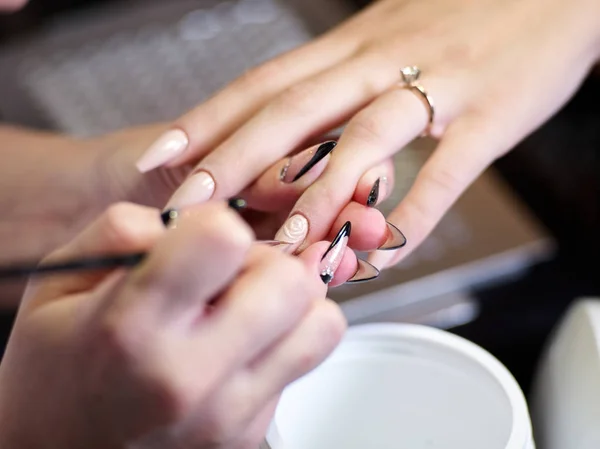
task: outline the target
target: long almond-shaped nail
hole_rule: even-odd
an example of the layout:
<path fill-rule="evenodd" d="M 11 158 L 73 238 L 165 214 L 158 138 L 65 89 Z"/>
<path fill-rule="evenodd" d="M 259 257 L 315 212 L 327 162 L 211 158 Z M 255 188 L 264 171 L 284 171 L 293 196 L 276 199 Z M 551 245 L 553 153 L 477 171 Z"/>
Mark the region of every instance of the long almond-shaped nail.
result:
<path fill-rule="evenodd" d="M 303 215 L 295 214 L 288 218 L 284 224 L 280 229 L 275 236 L 275 240 L 291 244 L 297 244 L 303 242 L 308 233 L 308 220 Z"/>
<path fill-rule="evenodd" d="M 212 176 L 208 173 L 204 171 L 199 171 L 188 178 L 184 182 L 173 195 L 166 207 L 180 209 L 191 206 L 191 205 L 203 203 L 211 199 L 215 190 L 215 182 Z"/>
<path fill-rule="evenodd" d="M 377 250 L 393 250 L 401 248 L 407 244 L 407 240 L 403 233 L 394 225 L 386 221 L 387 225 L 387 236 L 386 240 Z"/>
<path fill-rule="evenodd" d="M 345 283 L 361 283 L 370 281 L 375 279 L 379 276 L 380 272 L 376 267 L 368 262 L 361 259 L 357 259 L 358 265 L 356 273 Z"/>
<path fill-rule="evenodd" d="M 284 183 L 291 183 L 296 181 L 307 173 L 328 156 L 338 143 L 334 141 L 329 141 L 315 146 L 296 155 L 291 158 L 281 171 L 280 178 Z"/>
<path fill-rule="evenodd" d="M 341 262 L 351 233 L 351 224 L 348 220 L 342 227 L 323 256 L 319 268 L 319 273 L 322 280 L 325 284 L 329 284 L 333 280 L 335 273 Z"/>
<path fill-rule="evenodd" d="M 187 135 L 183 130 L 175 129 L 166 132 L 155 141 L 146 151 L 137 162 L 136 166 L 140 172 L 144 173 L 159 167 L 174 159 L 185 152 L 189 144 L 189 140 Z"/>

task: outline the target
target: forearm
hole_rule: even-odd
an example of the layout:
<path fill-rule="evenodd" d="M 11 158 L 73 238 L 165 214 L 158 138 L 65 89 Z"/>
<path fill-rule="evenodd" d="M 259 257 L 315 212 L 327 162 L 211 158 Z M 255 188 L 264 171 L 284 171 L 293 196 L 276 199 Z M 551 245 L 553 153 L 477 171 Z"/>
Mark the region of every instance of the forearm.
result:
<path fill-rule="evenodd" d="M 145 149 L 166 128 L 161 124 L 129 129 L 108 135 L 90 139 L 77 139 L 62 135 L 5 126 L 0 125 L 0 210 L 2 214 L 0 221 L 0 263 L 9 263 L 20 260 L 38 259 L 71 238 L 110 204 L 119 201 L 129 201 L 158 206 L 168 198 L 164 189 L 152 189 L 156 183 L 150 182 L 159 174 L 152 174 L 142 177 L 135 167 L 135 161 Z M 21 295 L 24 282 L 0 282 L 0 307 L 16 305 Z"/>
<path fill-rule="evenodd" d="M 4 126 L 0 126 L 0 152 L 2 162 L 0 166 L 0 208 L 2 215 L 0 222 L 0 244 L 3 261 L 39 257 L 72 235 L 88 218 L 97 212 L 95 193 L 97 180 L 92 176 L 96 156 L 84 142 L 57 135 Z"/>
<path fill-rule="evenodd" d="M 97 214 L 99 208 L 95 184 L 99 181 L 92 176 L 96 155 L 85 141 L 79 141 L 55 134 L 33 131 L 0 125 L 0 210 L 2 214 L 0 221 L 0 263 L 5 264 L 21 260 L 38 259 L 67 240 L 93 216 Z M 25 280 L 13 281 L 0 281 L 0 307 L 13 307 L 19 302 Z"/>

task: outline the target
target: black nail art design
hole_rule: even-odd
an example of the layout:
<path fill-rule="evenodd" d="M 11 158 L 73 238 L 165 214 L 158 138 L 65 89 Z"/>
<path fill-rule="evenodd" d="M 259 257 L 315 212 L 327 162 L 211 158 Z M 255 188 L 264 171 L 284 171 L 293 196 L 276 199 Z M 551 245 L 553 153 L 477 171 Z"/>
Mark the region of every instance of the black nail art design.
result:
<path fill-rule="evenodd" d="M 161 220 L 164 226 L 167 227 L 175 220 L 178 218 L 179 214 L 177 210 L 175 209 L 167 209 L 161 213 Z"/>
<path fill-rule="evenodd" d="M 388 235 L 387 240 L 377 249 L 382 250 L 393 250 L 401 248 L 407 244 L 407 240 L 403 233 L 394 225 L 386 221 L 388 229 Z"/>
<path fill-rule="evenodd" d="M 228 206 L 234 210 L 239 211 L 244 209 L 247 207 L 247 203 L 244 199 L 240 198 L 232 198 L 228 200 Z"/>
<path fill-rule="evenodd" d="M 356 272 L 346 283 L 350 284 L 367 282 L 375 279 L 379 277 L 380 271 L 376 267 L 368 262 L 358 258 L 358 267 Z"/>
<path fill-rule="evenodd" d="M 336 147 L 337 143 L 336 141 L 328 141 L 319 146 L 319 147 L 315 152 L 312 158 L 308 162 L 297 174 L 293 179 L 292 182 L 295 182 L 305 174 L 332 151 Z"/>
<path fill-rule="evenodd" d="M 377 203 L 379 196 L 379 194 L 381 178 L 378 178 L 374 184 L 368 196 L 366 205 L 369 207 L 374 207 Z"/>
<path fill-rule="evenodd" d="M 348 240 L 351 234 L 351 224 L 348 220 L 342 227 L 322 257 L 320 267 L 319 266 L 321 280 L 326 284 L 329 284 L 333 279 L 335 272 L 341 263 Z"/>

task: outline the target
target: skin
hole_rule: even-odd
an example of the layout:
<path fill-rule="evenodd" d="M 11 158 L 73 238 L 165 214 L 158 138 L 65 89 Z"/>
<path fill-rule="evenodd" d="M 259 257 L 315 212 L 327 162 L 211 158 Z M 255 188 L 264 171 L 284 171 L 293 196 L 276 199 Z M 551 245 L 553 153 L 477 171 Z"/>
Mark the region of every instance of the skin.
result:
<path fill-rule="evenodd" d="M 329 243 L 319 241 L 297 258 L 270 247 L 255 245 L 252 231 L 237 214 L 218 201 L 183 212 L 173 229 L 164 229 L 157 210 L 125 203 L 114 205 L 68 244 L 48 256 L 47 262 L 92 255 L 104 252 L 151 252 L 143 264 L 129 271 L 119 270 L 41 278 L 30 283 L 0 369 L 0 445 L 4 448 L 160 448 L 183 447 L 243 449 L 258 446 L 265 433 L 281 389 L 319 364 L 337 345 L 346 327 L 339 307 L 325 298 L 327 288 L 318 277 L 318 264 Z M 336 274 L 342 281 L 352 275 L 357 260 L 350 251 Z"/>
<path fill-rule="evenodd" d="M 22 260 L 36 260 L 59 246 L 64 245 L 114 202 L 127 201 L 158 208 L 163 208 L 170 195 L 184 179 L 191 167 L 172 170 L 164 168 L 142 175 L 135 169 L 135 162 L 149 145 L 167 128 L 163 123 L 125 130 L 91 139 L 77 139 L 60 135 L 0 125 L 0 140 L 4 163 L 0 165 L 0 208 L 3 212 L 3 218 L 0 222 L 0 244 L 3 248 L 0 263 L 7 264 Z M 254 210 L 244 215 L 260 239 L 272 239 L 298 198 L 323 172 L 329 160 L 309 172 L 294 184 L 284 184 L 278 177 L 286 159 L 278 161 L 242 193 Z M 385 221 L 378 211 L 365 207 L 366 196 L 377 176 L 386 176 L 391 187 L 393 180 L 393 168 L 389 160 L 371 170 L 357 189 L 356 200 L 362 204 L 351 201 L 339 216 L 339 226 L 324 238 L 331 239 L 344 222 L 369 223 L 369 226 L 356 226 L 350 244 L 358 250 L 375 246 L 385 238 Z M 0 291 L 0 306 L 14 309 L 21 297 L 25 282 L 3 282 Z"/>
<path fill-rule="evenodd" d="M 419 244 L 474 177 L 555 112 L 572 95 L 599 55 L 598 0 L 559 1 L 382 0 L 314 42 L 256 68 L 174 123 L 153 125 L 83 141 L 11 128 L 0 128 L 0 138 L 7 155 L 0 169 L 2 211 L 17 223 L 20 235 L 10 231 L 0 235 L 8 254 L 23 256 L 23 241 L 28 243 L 26 255 L 36 255 L 58 244 L 66 244 L 49 259 L 91 254 L 100 250 L 151 249 L 152 257 L 137 270 L 37 281 L 30 286 L 0 371 L 0 439 L 3 447 L 121 447 L 127 442 L 142 447 L 166 447 L 191 443 L 203 448 L 243 448 L 258 444 L 270 419 L 279 392 L 288 383 L 317 365 L 335 346 L 345 326 L 338 309 L 327 301 L 316 268 L 329 238 L 349 216 L 355 223 L 376 223 L 352 234 L 353 247 L 373 250 L 383 237 L 383 217 L 362 205 L 378 170 L 389 177 L 389 157 L 422 132 L 428 119 L 420 100 L 408 91 L 393 89 L 401 65 L 416 64 L 424 70 L 422 83 L 436 102 L 434 136 L 440 140 L 439 148 L 423 168 L 409 194 L 388 219 L 405 232 L 410 244 L 397 253 L 377 253 L 373 258 L 381 267 L 397 262 Z M 197 210 L 218 217 L 214 222 L 186 216 L 178 228 L 165 233 L 158 221 L 158 211 L 122 204 L 86 228 L 107 204 L 123 199 L 161 207 L 193 167 L 210 171 L 217 180 L 216 200 L 245 192 L 262 214 L 260 221 L 269 231 L 287 215 L 299 212 L 309 219 L 310 232 L 298 258 L 267 248 L 253 248 L 250 228 L 216 203 Z M 348 123 L 337 147 L 318 177 L 295 186 L 280 186 L 273 175 L 286 156 L 308 146 L 307 142 L 344 122 Z M 186 130 L 191 142 L 188 152 L 164 168 L 143 176 L 134 170 L 135 161 L 163 131 L 174 126 Z M 339 281 L 351 277 L 356 261 L 348 251 L 337 276 Z M 16 9 L 22 2 L 0 0 L 6 9 Z M 280 202 L 282 209 L 270 211 L 268 198 Z M 38 225 L 52 222 L 41 238 Z M 233 161 L 245 171 L 230 171 Z M 33 213 L 32 203 L 44 206 Z M 217 309 L 207 314 L 209 302 Z"/>
<path fill-rule="evenodd" d="M 215 198 L 223 198 L 247 187 L 263 170 L 308 138 L 348 122 L 324 174 L 303 194 L 291 211 L 308 217 L 311 230 L 303 246 L 327 236 L 367 170 L 384 161 L 422 133 L 428 122 L 427 111 L 417 94 L 396 87 L 401 66 L 416 65 L 423 70 L 421 82 L 435 102 L 435 119 L 431 134 L 440 141 L 437 150 L 421 170 L 411 190 L 388 218 L 407 235 L 409 245 L 396 252 L 374 253 L 370 260 L 382 268 L 398 262 L 422 242 L 463 191 L 493 162 L 554 114 L 573 94 L 600 55 L 600 29 L 597 25 L 600 3 L 596 0 L 530 0 L 508 1 L 486 0 L 380 0 L 338 27 L 314 41 L 246 73 L 202 105 L 177 119 L 172 126 L 185 130 L 191 141 L 187 152 L 166 164 L 173 167 L 185 163 L 196 163 L 196 169 L 210 172 L 216 180 Z M 228 170 L 232 161 L 246 168 L 242 174 Z"/>

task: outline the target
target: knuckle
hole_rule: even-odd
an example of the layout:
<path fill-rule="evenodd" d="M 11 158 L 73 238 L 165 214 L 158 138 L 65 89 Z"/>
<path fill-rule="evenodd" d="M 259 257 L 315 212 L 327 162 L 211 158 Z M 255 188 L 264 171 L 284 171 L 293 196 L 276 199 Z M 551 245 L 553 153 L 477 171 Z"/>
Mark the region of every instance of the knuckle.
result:
<path fill-rule="evenodd" d="M 276 58 L 246 72 L 238 79 L 238 86 L 243 89 L 262 87 L 269 84 L 269 82 L 276 79 L 281 76 L 282 73 L 285 69 L 284 65 L 280 58 Z"/>
<path fill-rule="evenodd" d="M 196 235 L 204 241 L 208 241 L 217 247 L 223 253 L 230 256 L 241 256 L 247 253 L 252 244 L 253 236 L 251 229 L 238 217 L 234 214 L 228 211 L 223 211 L 212 215 L 211 220 L 207 220 L 204 224 L 204 228 L 203 232 Z"/>
<path fill-rule="evenodd" d="M 275 111 L 277 113 L 293 114 L 303 116 L 314 113 L 316 97 L 318 93 L 318 89 L 314 82 L 310 81 L 303 81 L 299 83 L 292 85 L 283 92 L 274 103 Z"/>
<path fill-rule="evenodd" d="M 192 406 L 187 389 L 183 387 L 171 373 L 169 368 L 153 362 L 161 359 L 156 353 L 159 347 L 153 333 L 148 331 L 148 327 L 141 325 L 129 316 L 124 317 L 121 313 L 119 317 L 105 317 L 97 327 L 91 338 L 92 351 L 96 353 L 98 360 L 104 360 L 113 367 L 118 366 L 126 384 L 129 384 L 144 398 L 144 402 L 156 411 L 155 419 L 162 423 L 174 422 L 187 415 Z"/>
<path fill-rule="evenodd" d="M 138 238 L 138 232 L 130 223 L 128 219 L 133 213 L 137 212 L 137 207 L 132 204 L 123 202 L 112 205 L 106 210 L 103 218 L 107 241 L 107 246 L 122 246 L 126 247 L 130 246 L 136 242 Z"/>
<path fill-rule="evenodd" d="M 371 147 L 380 147 L 383 143 L 383 137 L 386 132 L 384 122 L 374 115 L 366 111 L 363 111 L 356 115 L 354 119 L 349 124 L 345 132 L 348 137 L 363 143 Z"/>
<path fill-rule="evenodd" d="M 427 188 L 433 190 L 437 196 L 437 194 L 441 195 L 445 198 L 450 198 L 454 197 L 462 190 L 464 183 L 460 176 L 449 168 L 438 167 L 434 170 L 424 171 L 423 178 L 427 184 Z"/>

